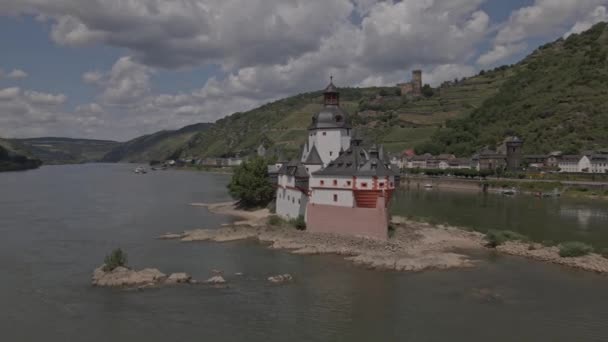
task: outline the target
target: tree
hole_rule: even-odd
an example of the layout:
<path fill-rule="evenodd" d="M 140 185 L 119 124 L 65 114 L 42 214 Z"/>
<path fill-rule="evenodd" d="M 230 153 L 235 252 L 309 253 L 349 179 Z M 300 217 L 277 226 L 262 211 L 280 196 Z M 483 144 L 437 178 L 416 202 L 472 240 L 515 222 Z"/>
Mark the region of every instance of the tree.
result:
<path fill-rule="evenodd" d="M 429 84 L 425 84 L 422 88 L 422 94 L 426 97 L 431 97 L 434 95 L 434 91 L 430 86 Z"/>
<path fill-rule="evenodd" d="M 275 191 L 267 176 L 267 161 L 263 158 L 257 157 L 243 163 L 236 168 L 228 187 L 230 195 L 239 201 L 239 205 L 245 207 L 264 207 L 273 199 Z"/>
<path fill-rule="evenodd" d="M 112 250 L 111 254 L 107 255 L 104 260 L 104 271 L 108 272 L 113 270 L 118 267 L 126 267 L 127 263 L 127 254 L 123 252 L 120 248 Z"/>

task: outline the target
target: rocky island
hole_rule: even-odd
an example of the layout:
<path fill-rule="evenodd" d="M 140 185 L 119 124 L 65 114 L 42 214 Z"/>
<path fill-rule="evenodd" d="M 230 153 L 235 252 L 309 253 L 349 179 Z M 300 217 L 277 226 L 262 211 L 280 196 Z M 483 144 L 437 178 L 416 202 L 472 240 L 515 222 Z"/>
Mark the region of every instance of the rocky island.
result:
<path fill-rule="evenodd" d="M 608 273 L 608 260 L 600 255 L 593 253 L 576 257 L 562 257 L 558 247 L 523 241 L 508 241 L 489 249 L 486 234 L 446 225 L 436 225 L 393 216 L 391 237 L 387 241 L 358 237 L 305 232 L 281 225 L 272 225 L 268 223 L 270 214 L 267 209 L 252 211 L 238 210 L 232 202 L 211 204 L 193 204 L 204 207 L 215 213 L 235 216 L 243 219 L 229 225 L 213 229 L 196 229 L 178 234 L 170 233 L 158 238 L 177 239 L 184 242 L 203 241 L 226 242 L 247 239 L 254 239 L 273 249 L 286 250 L 294 254 L 312 255 L 317 254 L 329 254 L 340 255 L 357 265 L 380 270 L 413 271 L 473 267 L 477 262 L 470 252 L 475 251 L 513 255 L 599 273 Z"/>

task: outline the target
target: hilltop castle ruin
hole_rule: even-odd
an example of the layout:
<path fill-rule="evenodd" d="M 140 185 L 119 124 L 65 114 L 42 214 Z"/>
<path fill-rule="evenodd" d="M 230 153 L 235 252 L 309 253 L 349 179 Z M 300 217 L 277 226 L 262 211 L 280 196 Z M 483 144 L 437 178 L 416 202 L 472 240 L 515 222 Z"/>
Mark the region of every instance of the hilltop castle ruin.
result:
<path fill-rule="evenodd" d="M 422 70 L 414 70 L 412 73 L 412 79 L 410 82 L 397 84 L 397 85 L 401 90 L 401 95 L 404 96 L 409 95 L 418 96 L 422 96 Z"/>

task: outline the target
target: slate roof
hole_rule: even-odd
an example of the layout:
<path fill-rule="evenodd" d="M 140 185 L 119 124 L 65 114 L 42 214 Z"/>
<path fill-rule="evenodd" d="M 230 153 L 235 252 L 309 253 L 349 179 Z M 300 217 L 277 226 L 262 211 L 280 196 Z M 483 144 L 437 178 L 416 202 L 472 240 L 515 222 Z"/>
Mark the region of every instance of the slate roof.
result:
<path fill-rule="evenodd" d="M 340 107 L 336 105 L 327 105 L 317 113 L 313 116 L 311 126 L 310 124 L 309 129 L 334 128 L 352 128 L 350 118 L 347 112 Z"/>
<path fill-rule="evenodd" d="M 297 160 L 291 160 L 291 161 L 287 163 L 282 165 L 278 172 L 281 175 L 286 175 L 293 176 L 297 178 L 304 178 L 308 179 L 309 176 L 304 165 L 300 162 Z"/>
<path fill-rule="evenodd" d="M 315 145 L 314 144 L 308 155 L 306 160 L 305 160 L 304 164 L 313 165 L 322 165 L 323 163 L 317 149 Z"/>
<path fill-rule="evenodd" d="M 560 162 L 578 162 L 583 157 L 579 155 L 564 155 L 560 157 Z"/>
<path fill-rule="evenodd" d="M 380 157 L 379 153 L 381 149 L 367 151 L 358 144 L 354 144 L 348 149 L 333 161 L 328 164 L 327 167 L 312 174 L 315 175 L 350 176 L 394 176 L 395 174 L 390 166 L 390 162 Z"/>

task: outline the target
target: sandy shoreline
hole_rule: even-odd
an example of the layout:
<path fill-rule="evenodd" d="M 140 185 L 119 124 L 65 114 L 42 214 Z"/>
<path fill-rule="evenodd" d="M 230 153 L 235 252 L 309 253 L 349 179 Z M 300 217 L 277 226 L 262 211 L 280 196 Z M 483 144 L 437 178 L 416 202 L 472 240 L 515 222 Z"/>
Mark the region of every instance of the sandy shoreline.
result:
<path fill-rule="evenodd" d="M 446 225 L 436 225 L 410 220 L 400 217 L 393 217 L 394 232 L 388 242 L 364 238 L 311 233 L 296 230 L 290 227 L 267 225 L 267 219 L 270 213 L 267 209 L 248 211 L 235 208 L 233 202 L 211 204 L 194 203 L 190 205 L 205 207 L 213 213 L 237 217 L 241 219 L 233 224 L 214 229 L 198 229 L 176 234 L 168 234 L 159 238 L 178 239 L 185 242 L 198 241 L 208 241 L 223 242 L 247 239 L 254 239 L 273 249 L 282 249 L 294 254 L 329 254 L 340 255 L 357 265 L 375 269 L 403 271 L 419 271 L 431 269 L 443 269 L 473 267 L 477 261 L 470 255 L 472 251 L 486 251 L 518 256 L 599 273 L 608 273 L 608 260 L 597 254 L 571 258 L 563 258 L 559 256 L 557 247 L 546 247 L 540 244 L 533 244 L 526 242 L 509 242 L 495 249 L 486 248 L 484 234 Z"/>

